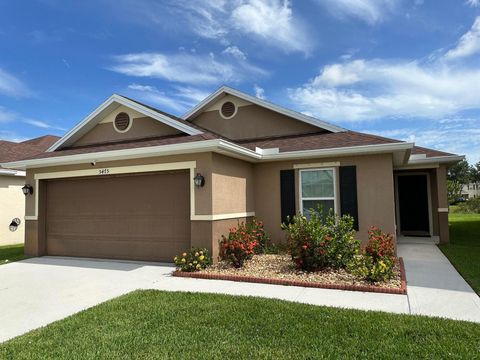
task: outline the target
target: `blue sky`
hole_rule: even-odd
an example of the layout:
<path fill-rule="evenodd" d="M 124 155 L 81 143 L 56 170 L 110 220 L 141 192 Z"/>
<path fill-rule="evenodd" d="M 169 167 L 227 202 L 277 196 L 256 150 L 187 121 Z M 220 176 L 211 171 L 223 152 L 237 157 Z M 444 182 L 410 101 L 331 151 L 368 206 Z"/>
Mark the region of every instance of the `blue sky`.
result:
<path fill-rule="evenodd" d="M 0 0 L 0 139 L 21 140 L 49 133 L 61 135 L 113 93 L 124 94 L 179 116 L 223 83 L 276 103 L 348 128 L 416 142 L 421 145 L 467 155 L 469 162 L 480 161 L 480 0 L 308 0 L 296 1 L 266 0 L 188 0 L 154 1 L 127 0 L 65 1 L 61 0 L 19 1 Z"/>

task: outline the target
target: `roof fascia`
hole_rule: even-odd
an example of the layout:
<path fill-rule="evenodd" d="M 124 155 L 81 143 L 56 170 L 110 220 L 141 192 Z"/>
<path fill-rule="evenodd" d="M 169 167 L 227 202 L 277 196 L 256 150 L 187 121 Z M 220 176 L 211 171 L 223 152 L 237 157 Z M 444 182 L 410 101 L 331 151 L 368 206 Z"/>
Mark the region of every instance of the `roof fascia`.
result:
<path fill-rule="evenodd" d="M 47 152 L 53 152 L 66 143 L 76 134 L 81 133 L 81 130 L 88 124 L 96 119 L 99 114 L 114 103 L 128 107 L 165 124 L 190 135 L 198 135 L 203 133 L 201 131 L 192 127 L 177 121 L 169 117 L 123 97 L 114 93 L 91 113 L 68 132 L 60 139 L 47 149 Z"/>
<path fill-rule="evenodd" d="M 329 123 L 280 106 L 271 103 L 253 96 L 226 86 L 222 86 L 222 87 L 207 97 L 182 117 L 184 119 L 189 121 L 190 120 L 197 115 L 209 105 L 213 102 L 217 101 L 223 94 L 227 94 L 235 96 L 244 100 L 284 115 L 323 129 L 333 132 L 341 132 L 346 131 L 345 129 Z"/>

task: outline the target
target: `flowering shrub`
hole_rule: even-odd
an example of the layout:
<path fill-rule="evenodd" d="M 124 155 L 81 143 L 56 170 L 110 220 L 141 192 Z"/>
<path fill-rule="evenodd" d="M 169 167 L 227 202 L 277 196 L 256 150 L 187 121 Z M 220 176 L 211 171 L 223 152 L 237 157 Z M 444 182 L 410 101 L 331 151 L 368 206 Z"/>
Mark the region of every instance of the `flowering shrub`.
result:
<path fill-rule="evenodd" d="M 265 247 L 268 237 L 263 228 L 263 223 L 254 219 L 253 219 L 252 223 L 245 224 L 244 222 L 239 223 L 237 227 L 232 227 L 227 236 L 223 235 L 220 241 L 220 258 L 229 261 L 234 267 L 238 268 L 243 266 L 245 261 L 249 259 L 257 252 L 261 250 Z"/>
<path fill-rule="evenodd" d="M 210 260 L 208 254 L 208 250 L 204 248 L 191 248 L 191 249 L 174 258 L 175 266 L 176 264 L 178 270 L 185 272 L 191 272 L 200 270 L 206 268 L 210 264 Z"/>
<path fill-rule="evenodd" d="M 379 229 L 372 226 L 368 232 L 369 240 L 362 254 L 355 255 L 353 259 L 347 264 L 347 270 L 353 274 L 366 280 L 373 282 L 379 282 L 386 281 L 392 277 L 394 273 L 395 257 L 393 238 L 393 235 L 384 233 Z"/>
<path fill-rule="evenodd" d="M 313 271 L 322 269 L 327 267 L 338 268 L 344 268 L 347 264 L 360 249 L 360 242 L 355 239 L 355 231 L 353 228 L 353 218 L 350 216 L 344 216 L 340 217 L 330 212 L 326 218 L 316 212 L 312 212 L 309 219 L 301 215 L 297 215 L 293 217 L 293 221 L 288 224 L 282 224 L 282 228 L 287 231 L 289 238 L 289 250 L 293 260 L 298 268 L 308 271 Z"/>

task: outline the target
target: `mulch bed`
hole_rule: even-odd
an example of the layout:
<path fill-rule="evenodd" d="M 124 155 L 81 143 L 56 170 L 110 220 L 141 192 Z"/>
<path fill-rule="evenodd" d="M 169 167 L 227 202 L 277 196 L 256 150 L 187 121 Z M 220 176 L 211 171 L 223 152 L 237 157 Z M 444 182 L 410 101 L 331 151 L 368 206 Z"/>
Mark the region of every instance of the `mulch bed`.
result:
<path fill-rule="evenodd" d="M 261 254 L 255 256 L 250 260 L 245 262 L 244 267 L 237 269 L 223 261 L 208 267 L 209 268 L 196 272 L 187 272 L 173 271 L 172 276 L 205 279 L 212 279 L 284 285 L 308 287 L 358 291 L 397 294 L 406 294 L 407 292 L 405 272 L 402 258 L 400 258 L 395 268 L 395 276 L 387 282 L 374 284 L 361 280 L 344 270 L 327 270 L 315 272 L 306 272 L 297 270 L 293 265 L 291 258 L 287 255 L 279 255 Z"/>

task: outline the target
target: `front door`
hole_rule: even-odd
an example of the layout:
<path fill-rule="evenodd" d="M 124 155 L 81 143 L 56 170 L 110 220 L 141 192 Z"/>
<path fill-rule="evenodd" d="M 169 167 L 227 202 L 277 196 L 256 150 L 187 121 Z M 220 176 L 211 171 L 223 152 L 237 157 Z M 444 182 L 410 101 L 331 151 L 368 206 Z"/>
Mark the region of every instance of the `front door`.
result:
<path fill-rule="evenodd" d="M 416 174 L 414 175 L 398 175 L 397 180 L 398 203 L 399 207 L 400 233 L 407 236 L 430 236 L 430 226 L 428 186 L 428 178 L 426 174 Z"/>

